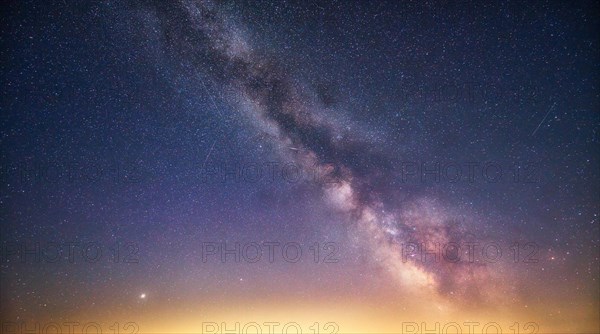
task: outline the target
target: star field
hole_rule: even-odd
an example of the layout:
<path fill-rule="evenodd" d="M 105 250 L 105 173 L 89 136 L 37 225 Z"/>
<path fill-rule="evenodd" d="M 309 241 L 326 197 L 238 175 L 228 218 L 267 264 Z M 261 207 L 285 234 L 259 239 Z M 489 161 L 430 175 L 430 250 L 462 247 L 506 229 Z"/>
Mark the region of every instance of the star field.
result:
<path fill-rule="evenodd" d="M 1 16 L 2 98 L 0 210 L 0 333 L 14 333 L 12 324 L 41 324 L 74 322 L 98 324 L 105 333 L 113 323 L 127 333 L 211 333 L 209 323 L 247 326 L 273 321 L 298 324 L 305 333 L 314 322 L 322 333 L 412 333 L 407 324 L 445 325 L 473 321 L 499 324 L 506 333 L 515 321 L 522 332 L 551 333 L 598 333 L 600 242 L 598 188 L 600 165 L 598 150 L 598 3 L 564 2 L 372 1 L 183 1 L 75 2 L 8 1 Z"/>

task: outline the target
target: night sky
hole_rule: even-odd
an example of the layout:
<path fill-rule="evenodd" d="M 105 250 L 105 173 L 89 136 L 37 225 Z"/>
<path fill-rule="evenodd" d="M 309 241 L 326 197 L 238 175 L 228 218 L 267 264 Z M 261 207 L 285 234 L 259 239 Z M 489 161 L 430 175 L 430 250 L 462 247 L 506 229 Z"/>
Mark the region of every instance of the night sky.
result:
<path fill-rule="evenodd" d="M 0 333 L 56 333 L 56 326 L 67 334 L 67 323 L 77 322 L 74 332 L 133 333 L 223 333 L 229 330 L 269 333 L 268 322 L 280 323 L 272 332 L 319 333 L 422 333 L 425 329 L 453 333 L 452 322 L 468 334 L 468 322 L 478 322 L 473 334 L 490 324 L 512 333 L 600 333 L 599 58 L 599 4 L 594 1 L 473 2 L 469 1 L 18 1 L 2 3 L 1 26 Z"/>

